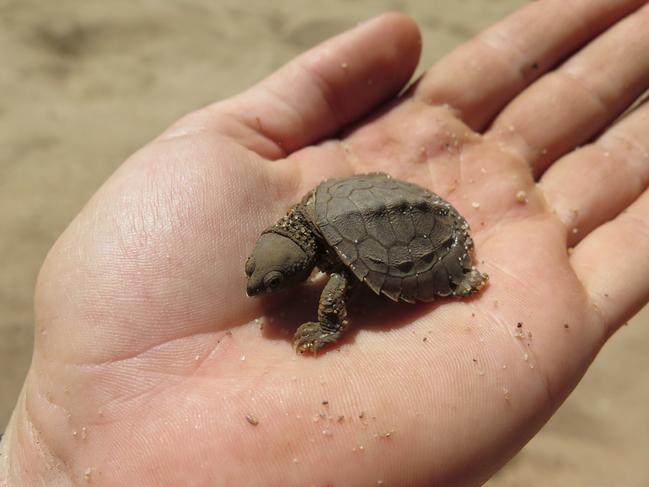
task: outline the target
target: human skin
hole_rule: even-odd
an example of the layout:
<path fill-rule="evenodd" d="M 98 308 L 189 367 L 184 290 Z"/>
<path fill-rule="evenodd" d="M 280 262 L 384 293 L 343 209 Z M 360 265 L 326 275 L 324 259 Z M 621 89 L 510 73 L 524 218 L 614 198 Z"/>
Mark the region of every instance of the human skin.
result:
<path fill-rule="evenodd" d="M 649 104 L 645 103 L 623 118 L 617 119 L 649 86 L 649 6 L 638 0 L 547 0 L 530 4 L 447 55 L 399 97 L 419 61 L 420 39 L 416 25 L 404 15 L 387 13 L 306 52 L 249 91 L 189 114 L 126 161 L 95 195 L 52 248 L 40 272 L 35 299 L 35 346 L 32 364 L 1 445 L 0 485 L 210 486 L 227 485 L 478 485 L 490 476 L 533 436 L 572 390 L 607 339 L 649 299 Z M 322 179 L 380 170 L 427 187 L 450 201 L 470 222 L 480 269 L 490 275 L 489 285 L 473 298 L 415 305 L 395 304 L 365 294 L 350 312 L 351 328 L 340 344 L 316 356 L 294 354 L 288 330 L 314 317 L 317 294 L 305 291 L 264 298 L 247 298 L 244 263 L 259 234 Z"/>

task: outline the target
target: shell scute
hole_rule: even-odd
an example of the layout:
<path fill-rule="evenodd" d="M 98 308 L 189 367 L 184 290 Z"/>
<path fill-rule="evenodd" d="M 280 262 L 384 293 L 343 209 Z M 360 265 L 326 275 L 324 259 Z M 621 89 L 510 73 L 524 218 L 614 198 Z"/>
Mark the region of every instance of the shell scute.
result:
<path fill-rule="evenodd" d="M 354 262 L 358 260 L 358 255 L 357 248 L 351 241 L 343 239 L 341 242 L 336 245 L 336 249 L 341 257 L 348 263 Z"/>
<path fill-rule="evenodd" d="M 380 294 L 385 280 L 386 279 L 386 275 L 382 273 L 370 270 L 364 279 L 364 281 L 376 294 Z"/>
<path fill-rule="evenodd" d="M 432 279 L 433 287 L 438 295 L 442 296 L 446 296 L 450 295 L 452 291 L 451 288 L 449 276 L 446 269 L 443 265 L 437 267 L 432 270 Z"/>
<path fill-rule="evenodd" d="M 333 226 L 344 239 L 349 240 L 355 243 L 361 239 L 366 235 L 366 231 L 364 227 L 363 217 L 360 211 L 352 201 L 348 198 L 332 198 L 327 204 L 327 213 L 334 216 L 329 220 L 329 224 Z"/>
<path fill-rule="evenodd" d="M 432 205 L 426 204 L 425 208 L 417 207 L 416 206 L 412 214 L 412 219 L 417 233 L 428 236 L 435 230 L 436 219 L 432 209 Z"/>
<path fill-rule="evenodd" d="M 350 263 L 349 266 L 354 274 L 358 277 L 361 281 L 366 277 L 369 272 L 369 268 L 360 260 L 356 260 Z"/>
<path fill-rule="evenodd" d="M 387 209 L 383 206 L 374 213 L 366 215 L 365 222 L 365 227 L 369 235 L 377 241 L 387 249 L 393 246 L 397 240 L 396 234 L 388 218 L 386 218 L 386 213 Z"/>
<path fill-rule="evenodd" d="M 395 301 L 398 301 L 400 297 L 402 288 L 401 284 L 403 279 L 388 275 L 383 283 L 382 292 L 391 299 Z"/>
<path fill-rule="evenodd" d="M 410 275 L 402 280 L 401 289 L 401 294 L 400 298 L 407 302 L 415 302 L 418 292 L 417 275 Z"/>
<path fill-rule="evenodd" d="M 389 249 L 388 253 L 389 255 L 389 259 L 390 275 L 398 277 L 403 277 L 407 275 L 410 270 L 414 267 L 414 262 L 412 262 L 408 247 L 402 244 L 397 244 Z"/>
<path fill-rule="evenodd" d="M 418 290 L 417 299 L 424 301 L 430 301 L 435 294 L 435 288 L 433 276 L 433 272 L 425 272 L 417 275 Z"/>
<path fill-rule="evenodd" d="M 359 210 L 368 211 L 373 213 L 378 211 L 383 208 L 385 208 L 385 204 L 381 201 L 376 198 L 369 189 L 362 188 L 360 189 L 356 189 L 351 192 L 349 198 L 356 206 Z"/>
<path fill-rule="evenodd" d="M 330 244 L 334 246 L 338 244 L 343 241 L 343 238 L 337 230 L 331 225 L 325 224 L 320 227 L 320 230 L 324 237 Z"/>
<path fill-rule="evenodd" d="M 392 226 L 397 237 L 398 242 L 408 243 L 416 236 L 414 224 L 409 214 L 404 211 L 389 211 L 388 215 L 389 221 Z"/>
<path fill-rule="evenodd" d="M 386 248 L 378 242 L 372 238 L 367 238 L 358 245 L 358 251 L 361 259 L 371 270 L 385 274 L 388 272 L 388 252 Z"/>

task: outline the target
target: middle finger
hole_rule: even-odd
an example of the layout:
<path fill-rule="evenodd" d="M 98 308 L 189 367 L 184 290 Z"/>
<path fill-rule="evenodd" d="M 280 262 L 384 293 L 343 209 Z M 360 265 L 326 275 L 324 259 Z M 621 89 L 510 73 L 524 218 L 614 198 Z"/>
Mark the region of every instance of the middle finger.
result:
<path fill-rule="evenodd" d="M 557 158 L 591 138 L 625 110 L 649 85 L 649 28 L 649 4 L 613 27 L 555 71 L 543 77 L 515 99 L 496 119 L 491 130 L 492 134 L 505 139 L 530 163 L 537 177 Z"/>

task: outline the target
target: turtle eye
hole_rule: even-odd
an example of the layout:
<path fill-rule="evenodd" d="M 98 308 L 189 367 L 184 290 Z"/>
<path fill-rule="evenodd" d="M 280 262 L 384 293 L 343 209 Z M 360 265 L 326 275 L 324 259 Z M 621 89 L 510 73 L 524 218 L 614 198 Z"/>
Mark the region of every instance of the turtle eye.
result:
<path fill-rule="evenodd" d="M 264 278 L 264 284 L 267 289 L 273 290 L 277 289 L 281 285 L 283 278 L 282 273 L 274 271 L 267 274 Z"/>

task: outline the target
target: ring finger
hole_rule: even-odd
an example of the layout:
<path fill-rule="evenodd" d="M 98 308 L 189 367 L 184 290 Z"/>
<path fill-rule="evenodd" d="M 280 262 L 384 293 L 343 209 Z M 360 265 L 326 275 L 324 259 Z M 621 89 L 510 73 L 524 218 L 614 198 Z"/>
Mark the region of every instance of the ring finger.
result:
<path fill-rule="evenodd" d="M 573 246 L 597 227 L 610 220 L 632 203 L 649 185 L 649 103 L 645 103 L 606 132 L 595 142 L 569 154 L 558 161 L 545 173 L 540 182 L 546 199 L 568 230 L 568 245 Z"/>

